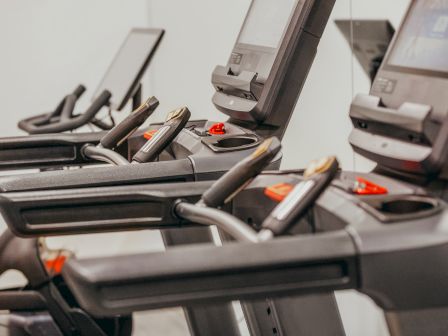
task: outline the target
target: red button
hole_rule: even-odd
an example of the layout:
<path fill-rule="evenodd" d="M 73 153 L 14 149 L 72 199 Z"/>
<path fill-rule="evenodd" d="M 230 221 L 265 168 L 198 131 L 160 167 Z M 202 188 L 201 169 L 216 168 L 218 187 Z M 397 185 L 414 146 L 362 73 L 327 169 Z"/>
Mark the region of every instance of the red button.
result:
<path fill-rule="evenodd" d="M 146 140 L 150 140 L 155 134 L 158 131 L 156 130 L 149 130 L 144 133 L 144 137 Z"/>
<path fill-rule="evenodd" d="M 371 195 L 386 194 L 388 193 L 388 189 L 382 186 L 378 185 L 363 178 L 357 176 L 355 185 L 353 191 L 355 194 L 364 195 Z"/>
<path fill-rule="evenodd" d="M 215 123 L 208 129 L 209 134 L 218 135 L 222 135 L 226 134 L 225 125 L 224 123 Z"/>
<path fill-rule="evenodd" d="M 289 194 L 294 187 L 295 186 L 285 183 L 278 183 L 280 184 L 273 185 L 269 187 L 265 188 L 264 193 L 266 196 L 275 201 L 279 202 L 283 201 L 285 197 Z"/>
<path fill-rule="evenodd" d="M 44 262 L 46 270 L 51 274 L 60 274 L 65 263 L 67 259 L 67 257 L 63 255 L 60 255 L 53 259 L 45 260 L 45 262 Z"/>

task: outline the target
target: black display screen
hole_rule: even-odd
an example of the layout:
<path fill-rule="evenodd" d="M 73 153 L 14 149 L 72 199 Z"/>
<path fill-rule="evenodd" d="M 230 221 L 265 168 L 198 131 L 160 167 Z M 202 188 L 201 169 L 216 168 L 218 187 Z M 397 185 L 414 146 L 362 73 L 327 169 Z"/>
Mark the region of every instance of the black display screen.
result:
<path fill-rule="evenodd" d="M 110 91 L 112 95 L 111 100 L 111 106 L 115 109 L 121 108 L 124 101 L 135 83 L 135 81 L 140 73 L 144 68 L 145 63 L 147 62 L 158 42 L 161 36 L 161 30 L 143 29 L 133 29 L 127 37 L 102 80 L 94 95 L 93 100 L 101 94 L 105 90 Z"/>
<path fill-rule="evenodd" d="M 297 0 L 254 0 L 252 4 L 242 30 L 240 34 L 238 42 L 240 43 L 264 47 L 277 48 L 282 38 L 283 34 L 295 7 Z"/>
<path fill-rule="evenodd" d="M 448 72 L 448 1 L 444 0 L 420 0 L 414 2 L 413 6 L 410 10 L 406 21 L 399 33 L 394 46 L 388 58 L 388 65 L 423 70 L 441 72 Z"/>

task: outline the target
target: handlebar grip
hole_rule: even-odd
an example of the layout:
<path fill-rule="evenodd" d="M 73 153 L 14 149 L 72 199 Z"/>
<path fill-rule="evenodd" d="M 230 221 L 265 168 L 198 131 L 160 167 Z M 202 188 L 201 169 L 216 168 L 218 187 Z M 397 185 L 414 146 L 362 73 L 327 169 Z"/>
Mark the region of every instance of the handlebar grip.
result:
<path fill-rule="evenodd" d="M 39 115 L 24 119 L 19 121 L 17 126 L 22 130 L 28 133 L 29 134 L 39 134 L 40 125 L 46 125 L 49 121 L 49 115 L 47 114 L 43 114 Z"/>
<path fill-rule="evenodd" d="M 51 112 L 46 114 L 47 116 L 46 118 L 42 120 L 42 124 L 47 124 L 51 122 L 53 118 L 59 117 L 63 117 L 64 116 L 63 111 L 67 104 L 67 98 L 71 96 L 75 96 L 75 104 L 83 94 L 86 90 L 86 88 L 84 85 L 80 84 L 75 89 L 72 93 L 64 97 L 64 98 L 58 105 L 55 110 Z M 70 116 L 68 117 L 72 117 L 74 109 L 74 106 L 71 112 L 70 110 L 70 114 L 65 114 Z M 68 118 L 63 118 L 66 119 Z"/>
<path fill-rule="evenodd" d="M 101 94 L 92 104 L 86 112 L 66 120 L 60 120 L 54 123 L 42 124 L 43 118 L 47 118 L 47 115 L 41 116 L 33 117 L 20 121 L 18 126 L 23 130 L 31 134 L 40 134 L 57 133 L 72 130 L 87 124 L 92 120 L 102 107 L 108 105 L 111 95 L 110 91 L 104 90 Z"/>
<path fill-rule="evenodd" d="M 80 116 L 73 118 L 73 113 L 77 101 L 87 89 L 82 85 L 78 85 L 78 87 L 74 90 L 72 94 L 67 95 L 58 105 L 54 111 L 24 119 L 18 123 L 18 127 L 28 133 L 33 134 L 56 133 L 74 129 L 82 125 L 82 117 Z M 109 97 L 107 101 L 111 98 Z"/>
<path fill-rule="evenodd" d="M 281 142 L 275 137 L 267 139 L 248 157 L 238 163 L 211 186 L 202 196 L 202 201 L 209 207 L 213 207 L 214 208 L 222 205 L 227 202 L 243 188 L 270 163 L 281 149 Z"/>
<path fill-rule="evenodd" d="M 277 205 L 268 217 L 264 221 L 262 225 L 263 229 L 271 231 L 275 235 L 281 235 L 288 231 L 292 226 L 296 224 L 307 211 L 315 202 L 330 184 L 338 172 L 339 164 L 335 157 L 328 157 L 314 162 L 309 166 L 304 175 L 305 179 L 295 186 L 285 199 L 281 203 Z"/>
<path fill-rule="evenodd" d="M 60 120 L 63 121 L 68 120 L 72 118 L 76 103 L 78 98 L 75 94 L 71 94 L 66 97 L 64 103 L 62 110 L 60 114 Z"/>
<path fill-rule="evenodd" d="M 83 85 L 81 84 L 76 87 L 76 89 L 71 93 L 74 95 L 79 99 L 83 94 L 86 90 L 86 87 Z"/>
<path fill-rule="evenodd" d="M 68 119 L 72 118 L 74 110 L 76 103 L 86 90 L 86 87 L 80 84 L 76 88 L 73 92 L 65 97 L 54 111 L 48 115 L 47 123 L 51 122 L 52 118 L 59 116 L 63 119 Z"/>
<path fill-rule="evenodd" d="M 116 147 L 126 140 L 137 129 L 150 117 L 160 103 L 155 97 L 151 97 L 148 99 L 121 122 L 117 125 L 111 130 L 100 140 L 100 144 L 105 148 L 112 149 Z"/>
<path fill-rule="evenodd" d="M 108 123 L 103 120 L 102 120 L 94 118 L 89 122 L 93 125 L 104 131 L 108 131 L 115 127 L 115 123 L 113 119 L 114 118 L 110 118 L 110 122 Z"/>
<path fill-rule="evenodd" d="M 85 123 L 86 122 L 90 121 L 101 109 L 103 107 L 108 105 L 111 97 L 112 95 L 108 90 L 104 90 L 92 103 L 85 113 L 79 116 L 84 119 Z"/>
<path fill-rule="evenodd" d="M 190 111 L 186 106 L 169 113 L 165 122 L 157 131 L 150 140 L 148 140 L 144 146 L 134 155 L 132 162 L 137 163 L 143 163 L 150 162 L 156 159 L 157 157 L 172 141 L 181 131 L 185 126 L 191 115 Z"/>
<path fill-rule="evenodd" d="M 75 102 L 81 97 L 86 90 L 86 87 L 81 84 L 75 88 L 72 93 L 64 97 L 64 98 L 58 105 L 55 110 L 47 114 L 48 118 L 47 116 L 46 123 L 47 123 L 51 122 L 52 118 L 60 116 L 66 104 L 66 100 L 68 96 L 73 95 L 76 97 Z M 72 116 L 72 113 L 69 115 Z"/>

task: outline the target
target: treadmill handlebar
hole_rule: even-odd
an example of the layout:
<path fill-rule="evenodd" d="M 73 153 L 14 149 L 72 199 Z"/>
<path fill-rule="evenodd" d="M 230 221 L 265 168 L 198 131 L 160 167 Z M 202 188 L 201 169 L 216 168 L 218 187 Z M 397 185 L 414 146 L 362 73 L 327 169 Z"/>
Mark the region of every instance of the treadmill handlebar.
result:
<path fill-rule="evenodd" d="M 39 134 L 58 133 L 73 130 L 87 124 L 92 121 L 101 108 L 108 105 L 112 94 L 108 90 L 103 91 L 85 112 L 77 116 L 73 116 L 73 111 L 77 98 L 76 93 L 81 93 L 82 89 L 78 87 L 73 94 L 66 97 L 60 113 L 62 115 L 53 115 L 54 113 L 40 115 L 21 120 L 18 125 L 19 128 L 30 134 Z"/>
<path fill-rule="evenodd" d="M 169 113 L 165 122 L 157 131 L 141 148 L 132 158 L 132 163 L 145 163 L 154 161 L 158 156 L 174 139 L 183 129 L 190 118 L 191 114 L 187 107 L 183 107 Z"/>
<path fill-rule="evenodd" d="M 339 164 L 336 157 L 327 157 L 312 162 L 305 171 L 304 175 L 305 179 L 296 185 L 292 190 L 274 209 L 271 213 L 264 221 L 262 225 L 262 232 L 270 232 L 271 235 L 281 235 L 287 232 L 306 212 L 326 189 L 337 174 L 339 168 Z"/>
<path fill-rule="evenodd" d="M 80 84 L 80 86 L 79 84 L 75 90 L 74 90 L 72 94 L 74 94 L 78 99 L 83 95 L 86 90 L 86 87 L 84 85 Z"/>
<path fill-rule="evenodd" d="M 256 176 L 265 168 L 269 165 L 281 149 L 281 143 L 275 136 L 267 139 L 248 157 L 241 161 L 237 164 L 213 184 L 211 188 L 204 193 L 202 197 L 202 202 L 207 206 L 213 208 L 219 207 L 228 202 Z"/>
<path fill-rule="evenodd" d="M 239 241 L 255 243 L 259 242 L 258 233 L 245 223 L 236 217 L 230 214 L 220 210 L 207 207 L 200 204 L 193 204 L 185 202 L 179 202 L 174 206 L 174 211 L 177 216 L 194 223 L 205 225 L 214 225 L 234 238 Z"/>
<path fill-rule="evenodd" d="M 78 98 L 75 94 L 70 94 L 72 95 L 68 95 L 65 99 L 65 102 L 61 111 L 59 121 L 63 122 L 64 121 L 71 119 L 73 116 L 73 114 Z"/>
<path fill-rule="evenodd" d="M 112 149 L 118 146 L 122 143 L 138 129 L 153 113 L 159 105 L 159 101 L 154 97 L 150 97 L 142 104 L 121 122 L 117 125 L 104 136 L 100 141 L 101 147 L 108 149 Z"/>
<path fill-rule="evenodd" d="M 81 150 L 83 156 L 89 159 L 107 163 L 118 166 L 128 165 L 131 163 L 127 159 L 118 153 L 110 149 L 99 146 L 96 146 L 89 144 L 84 145 Z"/>
<path fill-rule="evenodd" d="M 53 112 L 42 115 L 41 114 L 42 119 L 42 123 L 48 123 L 56 118 L 60 118 L 63 113 L 62 113 L 68 103 L 67 101 L 68 97 L 73 96 L 74 96 L 76 102 L 83 95 L 86 90 L 86 88 L 84 85 L 80 84 L 75 89 L 72 93 L 64 97 Z M 70 114 L 71 115 L 73 111 L 71 111 Z"/>
<path fill-rule="evenodd" d="M 211 206 L 212 202 L 205 201 L 204 196 L 211 191 L 217 190 L 224 186 L 223 182 L 234 183 L 238 174 L 244 174 L 239 181 L 248 181 L 249 172 L 261 171 L 264 166 L 259 161 L 269 162 L 268 158 L 274 156 L 279 151 L 280 143 L 273 143 L 275 138 L 271 138 L 260 146 L 262 154 L 256 153 L 230 170 L 232 173 L 231 178 L 224 176 L 212 185 L 197 204 L 191 204 L 179 200 L 174 207 L 174 213 L 179 217 L 198 224 L 207 225 L 215 225 L 220 229 L 239 241 L 257 243 L 270 240 L 277 236 L 284 234 L 305 215 L 308 210 L 330 184 L 338 172 L 339 165 L 336 157 L 327 157 L 312 162 L 305 171 L 304 175 L 305 179 L 296 185 L 288 195 L 271 213 L 262 224 L 262 230 L 257 232 L 250 226 L 236 217 L 224 211 L 215 208 L 222 204 L 217 202 L 215 206 Z M 240 187 L 235 187 L 241 190 L 247 183 L 243 182 Z M 257 164 L 253 164 L 254 158 L 258 159 Z"/>

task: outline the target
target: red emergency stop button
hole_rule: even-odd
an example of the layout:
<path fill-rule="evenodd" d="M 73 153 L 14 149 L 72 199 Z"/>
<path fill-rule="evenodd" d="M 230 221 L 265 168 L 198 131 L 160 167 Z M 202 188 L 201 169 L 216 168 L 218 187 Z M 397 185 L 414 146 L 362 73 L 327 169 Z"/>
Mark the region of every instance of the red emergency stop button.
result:
<path fill-rule="evenodd" d="M 146 140 L 150 140 L 154 135 L 157 131 L 158 130 L 149 130 L 144 133 L 144 137 Z"/>
<path fill-rule="evenodd" d="M 371 195 L 386 194 L 388 193 L 388 189 L 365 179 L 357 176 L 355 186 L 353 190 L 355 194 L 362 195 Z"/>
<path fill-rule="evenodd" d="M 285 183 L 279 183 L 265 188 L 264 193 L 266 196 L 275 201 L 280 202 L 289 194 L 294 187 L 295 186 Z"/>
<path fill-rule="evenodd" d="M 65 263 L 67 259 L 67 257 L 63 255 L 61 255 L 51 259 L 45 260 L 45 267 L 47 271 L 51 274 L 60 274 Z"/>
<path fill-rule="evenodd" d="M 225 125 L 226 124 L 219 122 L 221 123 L 216 123 L 211 126 L 208 131 L 210 133 L 208 134 L 217 135 L 222 135 L 226 134 Z"/>

